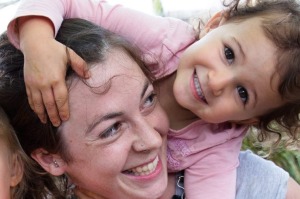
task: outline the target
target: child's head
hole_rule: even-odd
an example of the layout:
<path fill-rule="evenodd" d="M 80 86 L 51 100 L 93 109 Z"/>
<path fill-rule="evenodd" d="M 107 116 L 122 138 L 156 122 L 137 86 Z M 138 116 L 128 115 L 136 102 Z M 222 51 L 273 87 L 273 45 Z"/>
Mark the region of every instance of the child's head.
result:
<path fill-rule="evenodd" d="M 4 111 L 0 107 L 0 198 L 6 198 L 4 199 L 12 198 L 17 199 L 22 197 L 23 190 L 26 188 L 22 182 L 24 171 L 24 156 L 26 156 L 22 150 L 14 131 L 10 124 Z"/>
<path fill-rule="evenodd" d="M 293 128 L 299 126 L 300 98 L 300 84 L 299 80 L 300 62 L 300 6 L 298 0 L 275 0 L 247 1 L 244 5 L 237 0 L 232 2 L 227 10 L 212 17 L 200 34 L 200 40 L 191 45 L 182 55 L 174 87 L 174 93 L 179 103 L 192 111 L 201 118 L 209 122 L 216 123 L 228 121 L 235 121 L 239 123 L 256 124 L 263 130 L 271 130 L 270 123 L 274 120 L 292 132 Z"/>

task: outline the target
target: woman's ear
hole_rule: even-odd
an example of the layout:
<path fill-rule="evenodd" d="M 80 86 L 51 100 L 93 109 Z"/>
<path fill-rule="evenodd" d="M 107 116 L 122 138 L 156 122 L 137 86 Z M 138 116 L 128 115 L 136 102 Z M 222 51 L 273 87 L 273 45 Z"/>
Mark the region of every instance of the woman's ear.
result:
<path fill-rule="evenodd" d="M 55 176 L 59 176 L 63 174 L 64 174 L 66 167 L 67 164 L 65 162 L 61 157 L 60 155 L 55 154 L 51 154 L 47 151 L 41 148 L 34 150 L 31 154 L 31 156 L 33 159 L 37 161 L 40 166 L 49 173 Z"/>
<path fill-rule="evenodd" d="M 13 187 L 17 186 L 21 181 L 23 177 L 24 173 L 24 166 L 22 161 L 18 154 L 13 154 L 12 160 L 11 171 L 10 186 Z"/>
<path fill-rule="evenodd" d="M 225 23 L 226 19 L 225 15 L 224 17 L 224 13 L 223 11 L 219 11 L 210 18 L 204 27 L 203 31 L 202 29 L 200 33 L 200 38 L 201 38 L 207 34 L 207 33 L 216 28 Z"/>

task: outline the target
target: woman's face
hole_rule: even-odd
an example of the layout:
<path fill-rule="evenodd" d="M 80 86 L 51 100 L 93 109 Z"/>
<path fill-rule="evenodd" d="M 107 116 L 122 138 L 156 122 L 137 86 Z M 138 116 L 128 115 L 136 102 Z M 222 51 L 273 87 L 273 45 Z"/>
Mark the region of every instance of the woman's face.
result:
<path fill-rule="evenodd" d="M 157 198 L 165 191 L 167 184 L 166 151 L 166 136 L 168 129 L 168 120 L 157 100 L 153 87 L 140 68 L 130 57 L 120 50 L 115 49 L 110 52 L 105 63 L 95 65 L 91 70 L 91 78 L 87 80 L 87 84 L 81 81 L 73 81 L 69 94 L 71 118 L 60 127 L 67 150 L 73 159 L 64 165 L 65 171 L 76 185 L 98 194 L 100 198 Z"/>

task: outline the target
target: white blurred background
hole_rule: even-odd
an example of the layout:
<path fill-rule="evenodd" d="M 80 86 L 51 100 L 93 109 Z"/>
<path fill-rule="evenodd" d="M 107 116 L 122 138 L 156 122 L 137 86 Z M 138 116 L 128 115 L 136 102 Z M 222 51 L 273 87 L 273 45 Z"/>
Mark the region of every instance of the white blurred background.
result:
<path fill-rule="evenodd" d="M 197 12 L 203 10 L 208 10 L 213 11 L 220 8 L 221 6 L 220 0 L 106 0 L 114 4 L 119 3 L 132 8 L 151 14 L 159 14 L 163 15 L 168 16 L 172 16 L 182 18 L 186 18 L 191 17 L 192 13 Z M 7 25 L 13 17 L 16 10 L 21 0 L 0 0 L 0 33 L 6 30 Z M 161 3 L 161 12 L 159 13 L 157 4 Z"/>

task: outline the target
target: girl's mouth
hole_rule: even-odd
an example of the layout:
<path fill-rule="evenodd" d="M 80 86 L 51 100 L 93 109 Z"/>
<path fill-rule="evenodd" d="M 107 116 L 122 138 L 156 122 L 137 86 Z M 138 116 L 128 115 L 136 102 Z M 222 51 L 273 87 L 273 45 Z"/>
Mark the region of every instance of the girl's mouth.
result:
<path fill-rule="evenodd" d="M 126 170 L 121 173 L 137 176 L 143 176 L 148 175 L 155 171 L 159 161 L 158 155 L 153 161 L 144 165 L 140 166 L 127 170 Z"/>
<path fill-rule="evenodd" d="M 200 84 L 197 73 L 196 72 L 195 70 L 194 74 L 194 78 L 192 79 L 194 79 L 193 83 L 194 81 L 194 86 L 196 90 L 197 97 L 206 103 L 207 103 L 205 96 L 203 94 Z"/>

